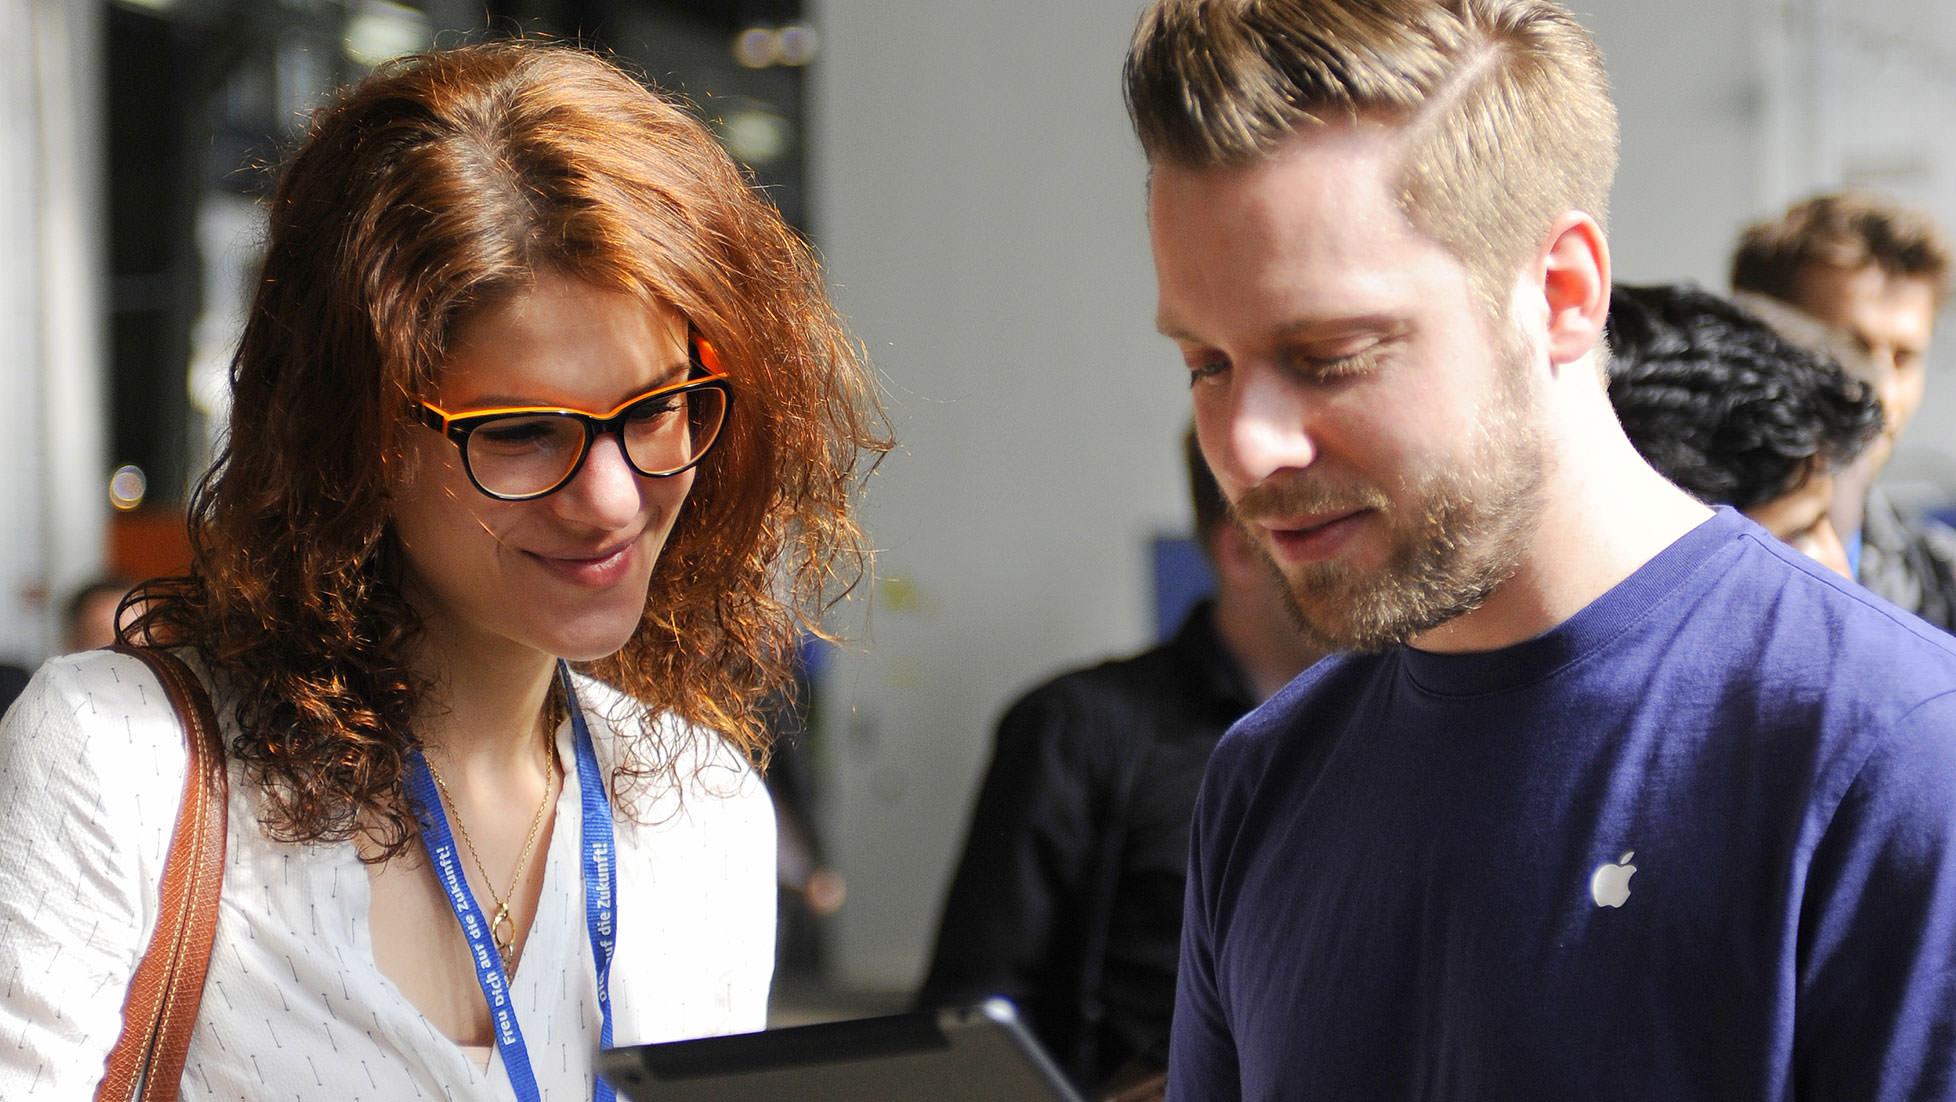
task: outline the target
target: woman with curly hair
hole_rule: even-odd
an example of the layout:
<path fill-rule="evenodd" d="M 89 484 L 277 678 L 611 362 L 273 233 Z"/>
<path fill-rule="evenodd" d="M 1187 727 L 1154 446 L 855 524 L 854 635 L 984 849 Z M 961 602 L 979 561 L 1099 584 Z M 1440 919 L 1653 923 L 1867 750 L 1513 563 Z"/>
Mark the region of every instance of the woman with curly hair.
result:
<path fill-rule="evenodd" d="M 191 663 L 215 700 L 232 788 L 216 947 L 182 1082 L 211 1097 L 592 1098 L 595 1047 L 761 1028 L 773 955 L 774 823 L 753 765 L 766 754 L 761 704 L 784 683 L 796 636 L 864 573 L 866 550 L 848 509 L 862 459 L 888 448 L 868 371 L 828 304 L 811 254 L 693 117 L 601 59 L 571 48 L 501 42 L 391 63 L 320 112 L 273 194 L 263 269 L 234 367 L 228 444 L 193 498 L 191 571 L 133 594 L 124 638 L 168 646 Z M 131 656 L 103 650 L 51 660 L 0 732 L 0 1050 L 0 1097 L 81 1097 L 101 1077 L 133 969 L 156 922 L 161 869 L 186 770 L 185 735 L 151 674 Z M 613 890 L 616 938 L 602 937 L 586 889 Z"/>

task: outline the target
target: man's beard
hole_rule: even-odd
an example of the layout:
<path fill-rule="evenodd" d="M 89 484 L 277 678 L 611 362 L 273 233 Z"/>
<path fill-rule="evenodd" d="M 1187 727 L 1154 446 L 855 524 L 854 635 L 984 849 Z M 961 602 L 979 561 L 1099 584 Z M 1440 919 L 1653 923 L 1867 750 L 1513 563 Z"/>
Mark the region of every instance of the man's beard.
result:
<path fill-rule="evenodd" d="M 1550 460 L 1536 429 L 1536 403 L 1527 386 L 1528 346 L 1504 321 L 1494 323 L 1506 332 L 1497 349 L 1497 387 L 1493 405 L 1483 412 L 1474 448 L 1462 462 L 1430 470 L 1402 472 L 1394 493 L 1367 485 L 1324 486 L 1304 474 L 1251 487 L 1233 503 L 1232 515 L 1282 582 L 1291 613 L 1309 642 L 1323 649 L 1359 652 L 1384 650 L 1478 608 L 1518 570 L 1526 542 L 1538 525 Z M 1385 563 L 1367 568 L 1336 558 L 1286 569 L 1274 559 L 1256 518 L 1341 514 L 1356 509 L 1374 510 L 1360 523 L 1389 525 Z"/>

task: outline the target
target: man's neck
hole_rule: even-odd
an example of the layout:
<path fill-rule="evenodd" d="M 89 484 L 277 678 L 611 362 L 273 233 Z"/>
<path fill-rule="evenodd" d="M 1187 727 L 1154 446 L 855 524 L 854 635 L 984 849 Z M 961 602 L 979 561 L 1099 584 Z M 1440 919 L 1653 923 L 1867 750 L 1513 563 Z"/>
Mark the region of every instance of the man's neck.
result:
<path fill-rule="evenodd" d="M 1445 653 L 1485 652 L 1509 646 L 1546 633 L 1589 605 L 1710 516 L 1710 509 L 1655 473 L 1629 443 L 1601 393 L 1582 390 L 1564 396 L 1563 408 L 1543 411 L 1551 460 L 1539 515 L 1526 539 L 1517 572 L 1478 608 L 1414 638 L 1411 645 L 1423 650 Z"/>

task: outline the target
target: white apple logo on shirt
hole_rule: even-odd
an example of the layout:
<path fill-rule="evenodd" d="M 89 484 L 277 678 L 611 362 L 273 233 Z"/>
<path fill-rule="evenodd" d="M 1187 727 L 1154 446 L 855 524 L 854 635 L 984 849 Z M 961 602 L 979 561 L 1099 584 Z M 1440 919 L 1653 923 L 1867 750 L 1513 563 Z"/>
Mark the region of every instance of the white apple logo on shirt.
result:
<path fill-rule="evenodd" d="M 1630 863 L 1635 851 L 1626 851 L 1616 863 L 1606 863 L 1598 867 L 1592 875 L 1590 886 L 1592 896 L 1597 906 L 1615 908 L 1621 907 L 1630 895 L 1629 881 L 1638 869 Z"/>

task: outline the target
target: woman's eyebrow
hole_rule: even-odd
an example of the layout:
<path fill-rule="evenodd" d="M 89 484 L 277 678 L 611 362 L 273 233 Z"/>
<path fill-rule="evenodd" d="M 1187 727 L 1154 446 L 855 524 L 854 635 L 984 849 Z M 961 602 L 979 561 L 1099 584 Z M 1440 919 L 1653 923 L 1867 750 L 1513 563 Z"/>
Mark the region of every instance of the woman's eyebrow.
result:
<path fill-rule="evenodd" d="M 540 401 L 532 397 L 503 393 L 493 393 L 474 398 L 465 403 L 458 403 L 452 407 L 439 402 L 435 403 L 451 413 L 507 408 L 520 409 L 567 409 L 585 412 L 601 412 L 601 410 L 583 410 L 578 406 L 561 402 Z M 605 408 L 609 408 L 654 390 L 686 381 L 693 366 L 693 360 L 689 358 L 666 367 L 645 384 L 634 388 L 622 394 Z"/>

